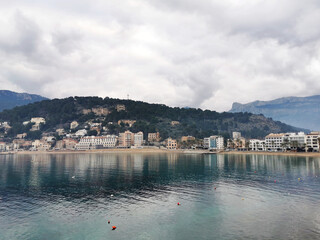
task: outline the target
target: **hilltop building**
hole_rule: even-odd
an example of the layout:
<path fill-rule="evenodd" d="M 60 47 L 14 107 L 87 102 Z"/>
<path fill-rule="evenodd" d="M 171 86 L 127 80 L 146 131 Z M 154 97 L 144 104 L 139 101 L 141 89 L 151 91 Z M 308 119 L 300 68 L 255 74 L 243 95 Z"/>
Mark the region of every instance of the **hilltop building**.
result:
<path fill-rule="evenodd" d="M 126 125 L 127 124 L 128 124 L 129 128 L 130 126 L 131 128 L 136 121 L 134 120 L 120 120 L 118 121 L 118 125 L 120 125 L 122 123 Z"/>
<path fill-rule="evenodd" d="M 233 140 L 236 140 L 241 138 L 241 132 L 233 132 L 232 134 Z"/>
<path fill-rule="evenodd" d="M 181 142 L 183 142 L 194 141 L 195 139 L 195 137 L 191 136 L 182 136 L 181 138 Z"/>
<path fill-rule="evenodd" d="M 126 109 L 125 105 L 121 104 L 117 104 L 116 107 L 117 112 L 123 111 L 127 110 Z"/>
<path fill-rule="evenodd" d="M 72 121 L 74 122 L 71 122 L 70 127 L 70 129 L 74 129 L 78 127 L 79 125 L 80 124 L 76 121 Z"/>

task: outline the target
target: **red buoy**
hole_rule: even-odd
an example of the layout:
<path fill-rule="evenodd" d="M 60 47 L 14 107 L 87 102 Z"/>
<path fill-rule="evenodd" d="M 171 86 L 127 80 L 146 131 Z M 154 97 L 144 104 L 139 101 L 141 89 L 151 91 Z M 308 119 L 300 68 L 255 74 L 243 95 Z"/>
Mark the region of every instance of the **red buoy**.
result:
<path fill-rule="evenodd" d="M 213 188 L 216 190 L 216 187 Z"/>
<path fill-rule="evenodd" d="M 116 226 L 112 226 L 112 230 L 116 230 Z"/>
<path fill-rule="evenodd" d="M 178 205 L 180 205 L 179 201 L 177 204 Z"/>
<path fill-rule="evenodd" d="M 276 180 L 274 180 L 274 183 L 276 183 Z"/>
<path fill-rule="evenodd" d="M 110 224 L 110 220 L 108 220 L 108 224 Z"/>
<path fill-rule="evenodd" d="M 256 171 L 253 172 L 256 173 Z"/>

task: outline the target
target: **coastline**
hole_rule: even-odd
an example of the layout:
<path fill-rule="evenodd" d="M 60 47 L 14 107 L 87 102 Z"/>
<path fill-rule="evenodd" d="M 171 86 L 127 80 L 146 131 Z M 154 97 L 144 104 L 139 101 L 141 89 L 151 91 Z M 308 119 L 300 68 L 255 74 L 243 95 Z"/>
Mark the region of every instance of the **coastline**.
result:
<path fill-rule="evenodd" d="M 230 155 L 262 155 L 283 156 L 287 156 L 316 157 L 320 157 L 320 153 L 318 152 L 262 152 L 240 151 L 231 151 L 211 152 L 207 150 L 192 150 L 178 149 L 174 150 L 164 149 L 158 149 L 143 148 L 139 149 L 101 149 L 81 151 L 77 150 L 73 151 L 72 150 L 52 151 L 25 151 L 0 153 L 0 155 L 8 155 L 12 154 L 23 155 L 46 154 L 81 154 L 104 153 L 140 153 L 147 154 L 145 153 L 154 154 L 166 154 L 170 153 L 191 154 L 220 154 L 225 155 L 223 154 Z"/>

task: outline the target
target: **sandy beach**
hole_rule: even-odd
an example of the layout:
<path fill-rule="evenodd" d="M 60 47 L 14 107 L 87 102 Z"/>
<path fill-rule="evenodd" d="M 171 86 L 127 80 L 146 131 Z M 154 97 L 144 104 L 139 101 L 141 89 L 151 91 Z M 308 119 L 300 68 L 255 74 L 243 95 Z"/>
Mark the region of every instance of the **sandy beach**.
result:
<path fill-rule="evenodd" d="M 143 148 L 141 149 L 101 149 L 82 151 L 73 151 L 69 150 L 61 151 L 27 151 L 11 152 L 14 154 L 71 154 L 80 154 L 103 153 L 145 153 L 154 154 L 169 153 L 192 154 L 225 154 L 248 155 L 263 155 L 284 156 L 290 156 L 313 157 L 320 157 L 320 153 L 318 152 L 279 152 L 254 152 L 246 151 L 248 152 L 236 151 L 226 151 L 215 153 L 217 152 L 211 152 L 207 150 L 197 150 L 175 149 L 177 150 L 159 149 Z M 6 155 L 10 153 L 0 153 Z"/>

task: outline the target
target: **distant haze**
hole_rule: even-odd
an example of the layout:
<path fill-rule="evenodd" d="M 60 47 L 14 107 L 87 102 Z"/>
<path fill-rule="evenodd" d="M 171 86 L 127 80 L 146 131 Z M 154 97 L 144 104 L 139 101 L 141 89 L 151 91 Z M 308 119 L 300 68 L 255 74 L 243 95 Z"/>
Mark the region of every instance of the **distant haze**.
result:
<path fill-rule="evenodd" d="M 51 98 L 73 96 L 93 96 L 127 98 L 127 93 L 131 99 L 183 107 L 187 106 L 222 111 L 230 110 L 232 102 L 244 103 L 259 100 L 268 100 L 288 96 L 307 96 L 320 94 L 320 0 L 247 0 L 243 1 L 235 0 L 134 0 L 109 1 L 69 0 L 13 0 L 0 2 L 0 63 L 0 88 L 21 92 L 30 92 Z"/>
<path fill-rule="evenodd" d="M 230 112 L 248 112 L 256 114 L 262 114 L 275 120 L 281 121 L 287 124 L 298 127 L 306 129 L 310 129 L 320 131 L 320 95 L 315 95 L 317 96 L 303 97 L 305 98 L 291 97 L 277 99 L 270 101 L 256 101 L 251 103 L 243 104 L 238 103 L 234 103 Z"/>

